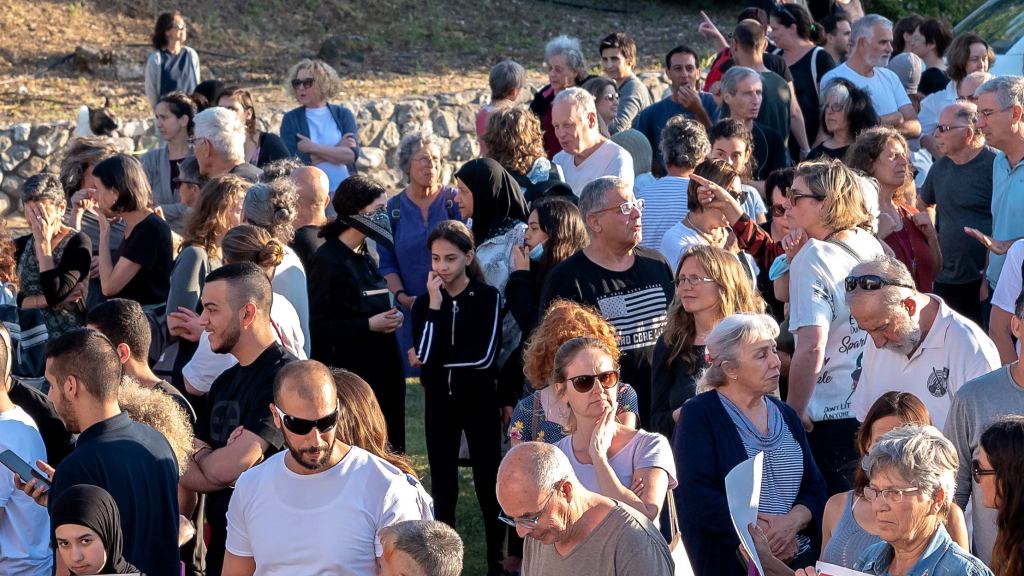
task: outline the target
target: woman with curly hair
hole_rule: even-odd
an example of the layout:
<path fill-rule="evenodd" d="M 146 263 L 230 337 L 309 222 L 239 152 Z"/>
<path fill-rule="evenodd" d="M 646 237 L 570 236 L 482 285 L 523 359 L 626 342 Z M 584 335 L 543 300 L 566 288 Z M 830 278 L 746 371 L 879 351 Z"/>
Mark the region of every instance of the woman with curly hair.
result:
<path fill-rule="evenodd" d="M 244 146 L 246 161 L 261 169 L 270 162 L 291 158 L 291 154 L 281 138 L 276 134 L 260 130 L 254 101 L 249 91 L 236 86 L 228 86 L 222 91 L 216 105 L 231 109 L 236 112 L 246 129 L 246 138 Z"/>
<path fill-rule="evenodd" d="M 978 459 L 973 461 L 973 476 L 981 487 L 984 507 L 998 509 L 997 523 L 998 533 L 992 553 L 992 569 L 997 576 L 1018 576 L 1024 573 L 1024 416 L 1010 415 L 997 420 L 981 435 Z"/>
<path fill-rule="evenodd" d="M 524 106 L 511 106 L 496 110 L 489 119 L 486 132 L 482 135 L 482 141 L 486 143 L 488 151 L 486 155 L 496 161 L 509 172 L 519 185 L 527 202 L 531 203 L 545 194 L 551 186 L 550 182 L 559 182 L 561 179 L 550 160 L 545 156 L 540 119 Z"/>
<path fill-rule="evenodd" d="M 670 307 L 665 330 L 658 341 L 653 351 L 651 429 L 671 438 L 683 403 L 697 394 L 697 384 L 707 366 L 705 351 L 705 338 L 721 320 L 735 313 L 760 313 L 765 311 L 765 304 L 736 256 L 718 247 L 699 245 L 690 247 L 683 255 L 676 271 L 676 286 L 675 297 Z"/>
<path fill-rule="evenodd" d="M 287 75 L 288 83 L 285 88 L 293 94 L 299 106 L 285 114 L 281 121 L 280 135 L 291 155 L 299 157 L 304 163 L 321 168 L 329 177 L 331 191 L 335 190 L 342 181 L 355 171 L 355 163 L 359 156 L 358 133 L 354 115 L 350 109 L 330 102 L 339 92 L 341 83 L 336 71 L 331 66 L 319 59 L 304 59 L 291 67 Z"/>
<path fill-rule="evenodd" d="M 200 63 L 198 55 L 195 50 L 184 45 L 187 38 L 187 27 L 180 11 L 160 13 L 156 21 L 151 41 L 154 50 L 148 58 L 145 69 L 145 92 L 152 108 L 156 107 L 160 97 L 171 92 L 177 91 L 192 93 L 200 82 Z"/>
<path fill-rule="evenodd" d="M 17 261 L 15 257 L 15 245 L 7 228 L 7 222 L 5 218 L 0 218 L 0 304 L 16 304 L 16 300 L 19 284 L 17 269 Z"/>

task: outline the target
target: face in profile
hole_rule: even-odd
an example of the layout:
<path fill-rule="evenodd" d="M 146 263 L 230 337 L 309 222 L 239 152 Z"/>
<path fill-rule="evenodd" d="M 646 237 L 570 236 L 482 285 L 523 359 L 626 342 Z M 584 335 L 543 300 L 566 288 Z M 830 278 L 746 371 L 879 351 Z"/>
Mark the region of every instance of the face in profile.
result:
<path fill-rule="evenodd" d="M 212 351 L 221 354 L 230 353 L 237 343 L 241 334 L 241 310 L 236 310 L 232 305 L 228 293 L 229 287 L 227 283 L 222 281 L 214 281 L 206 284 L 203 291 L 202 298 L 204 309 L 200 318 L 203 326 L 208 335 Z"/>

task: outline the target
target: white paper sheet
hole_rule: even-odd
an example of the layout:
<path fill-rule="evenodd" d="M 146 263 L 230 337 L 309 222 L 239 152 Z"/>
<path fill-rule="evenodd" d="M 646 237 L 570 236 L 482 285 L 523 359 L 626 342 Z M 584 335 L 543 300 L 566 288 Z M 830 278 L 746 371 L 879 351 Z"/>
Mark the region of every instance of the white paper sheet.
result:
<path fill-rule="evenodd" d="M 752 458 L 740 463 L 729 472 L 725 479 L 726 494 L 731 517 L 735 529 L 745 550 L 754 563 L 760 575 L 765 573 L 761 564 L 754 545 L 748 530 L 748 525 L 756 523 L 761 487 L 764 453 L 760 452 Z"/>
<path fill-rule="evenodd" d="M 850 569 L 825 562 L 818 561 L 815 566 L 820 576 L 869 576 L 867 573 Z"/>

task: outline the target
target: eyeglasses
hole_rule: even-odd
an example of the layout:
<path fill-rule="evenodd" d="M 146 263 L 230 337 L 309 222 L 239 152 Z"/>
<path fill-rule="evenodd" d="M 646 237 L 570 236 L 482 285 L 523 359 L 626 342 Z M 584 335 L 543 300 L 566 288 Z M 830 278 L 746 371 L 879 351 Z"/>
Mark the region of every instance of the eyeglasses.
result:
<path fill-rule="evenodd" d="M 994 476 L 997 472 L 993 469 L 988 469 L 982 468 L 979 460 L 975 458 L 972 462 L 972 472 L 973 478 L 975 482 L 981 484 L 981 476 Z"/>
<path fill-rule="evenodd" d="M 624 215 L 630 215 L 635 208 L 639 212 L 643 211 L 645 204 L 645 199 L 636 199 L 636 200 L 624 202 L 616 206 L 613 206 L 593 212 L 593 214 L 596 214 L 617 209 Z"/>
<path fill-rule="evenodd" d="M 1005 107 L 1007 108 L 1003 108 L 996 110 L 978 110 L 979 115 L 983 116 L 987 119 L 992 115 L 1009 109 L 1009 107 Z"/>
<path fill-rule="evenodd" d="M 566 381 L 571 383 L 576 391 L 580 393 L 588 393 L 593 387 L 595 382 L 599 382 L 604 389 L 610 389 L 616 386 L 619 381 L 619 374 L 617 370 L 608 371 L 593 375 L 581 375 L 566 379 Z"/>
<path fill-rule="evenodd" d="M 187 137 L 187 142 L 190 146 L 194 148 L 197 143 L 201 141 L 208 140 L 208 138 L 202 137 L 189 137 L 188 139 Z"/>
<path fill-rule="evenodd" d="M 536 528 L 542 515 L 544 510 L 555 494 L 561 487 L 563 482 L 568 478 L 562 478 L 550 491 L 548 495 L 537 514 L 532 516 L 521 516 L 514 519 L 503 512 L 499 514 L 498 519 L 502 522 L 514 528 L 519 527 L 529 530 Z"/>
<path fill-rule="evenodd" d="M 909 494 L 921 491 L 921 488 L 916 487 L 902 488 L 893 488 L 880 490 L 867 485 L 862 492 L 867 501 L 872 502 L 881 497 L 883 501 L 889 504 L 898 504 L 902 502 L 905 494 Z"/>
<path fill-rule="evenodd" d="M 795 190 L 792 188 L 787 188 L 785 191 L 785 196 L 789 199 L 792 204 L 796 204 L 797 201 L 802 198 L 810 198 L 821 201 L 826 197 L 820 195 L 805 193 Z"/>
<path fill-rule="evenodd" d="M 863 275 L 861 276 L 848 276 L 845 280 L 846 291 L 851 292 L 859 288 L 868 291 L 880 290 L 883 286 L 893 286 L 916 290 L 915 286 L 910 286 L 901 282 L 887 279 L 877 275 Z"/>
<path fill-rule="evenodd" d="M 711 278 L 694 275 L 682 276 L 676 278 L 675 283 L 678 286 L 682 286 L 687 285 L 695 287 L 699 284 L 715 282 L 715 280 Z"/>
<path fill-rule="evenodd" d="M 620 96 L 617 92 L 616 93 L 612 93 L 605 96 L 603 97 L 606 99 L 610 101 L 619 100 Z"/>
<path fill-rule="evenodd" d="M 340 407 L 339 405 L 334 412 L 321 418 L 314 420 L 303 419 L 285 414 L 280 408 L 275 405 L 274 407 L 281 419 L 285 428 L 293 433 L 300 435 L 305 435 L 315 428 L 320 432 L 326 432 L 332 430 L 338 424 Z"/>
<path fill-rule="evenodd" d="M 771 207 L 773 217 L 777 218 L 781 218 L 785 216 L 787 212 L 787 210 L 785 206 L 781 204 L 776 204 Z"/>
<path fill-rule="evenodd" d="M 944 125 L 940 124 L 935 127 L 935 131 L 941 133 L 946 133 L 952 130 L 960 128 L 965 128 L 970 127 L 965 125 Z"/>
<path fill-rule="evenodd" d="M 298 89 L 300 86 L 307 89 L 311 88 L 315 82 L 315 78 L 310 78 L 300 79 L 296 78 L 291 81 L 291 85 L 293 89 Z"/>
<path fill-rule="evenodd" d="M 845 112 L 847 107 L 846 103 L 831 102 L 825 105 L 825 108 L 829 111 L 837 113 Z"/>

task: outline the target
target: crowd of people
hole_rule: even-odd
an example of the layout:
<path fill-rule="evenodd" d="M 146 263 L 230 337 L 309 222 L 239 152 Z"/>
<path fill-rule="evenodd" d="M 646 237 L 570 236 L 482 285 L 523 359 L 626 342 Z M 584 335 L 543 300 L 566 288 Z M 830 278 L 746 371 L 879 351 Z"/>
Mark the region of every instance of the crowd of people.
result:
<path fill-rule="evenodd" d="M 543 49 L 550 83 L 532 92 L 522 64 L 502 60 L 489 73 L 491 100 L 475 118 L 482 153 L 442 181 L 442 144 L 427 130 L 404 133 L 395 155 L 406 185 L 391 191 L 356 170 L 360 151 L 356 115 L 336 100 L 342 80 L 326 62 L 305 58 L 288 69 L 284 84 L 297 103 L 275 132 L 264 130 L 248 90 L 202 78 L 179 12 L 158 17 L 144 83 L 161 143 L 136 159 L 101 137 L 78 137 L 66 146 L 58 173 L 27 177 L 20 191 L 30 231 L 15 239 L 0 229 L 0 452 L 0 573 L 24 575 L 460 574 L 464 547 L 456 523 L 461 467 L 472 468 L 488 574 L 671 575 L 689 565 L 697 576 L 817 574 L 816 561 L 870 574 L 1024 575 L 1024 379 L 1017 342 L 1024 332 L 1024 208 L 1019 167 L 1024 159 L 1024 78 L 987 74 L 995 54 L 976 33 L 953 35 L 945 21 L 913 15 L 894 23 L 851 0 L 812 13 L 800 2 L 747 8 L 725 32 L 705 16 L 697 31 L 717 49 L 706 71 L 699 53 L 683 43 L 664 55 L 665 94 L 653 94 L 635 74 L 640 46 L 624 31 L 611 32 L 587 51 L 576 37 L 558 36 Z M 758 453 L 764 456 L 756 523 L 734 527 L 726 492 L 726 474 Z M 407 459 L 406 381 L 418 377 L 429 473 L 423 484 Z M 739 530 L 746 530 L 755 549 L 741 551 Z"/>

